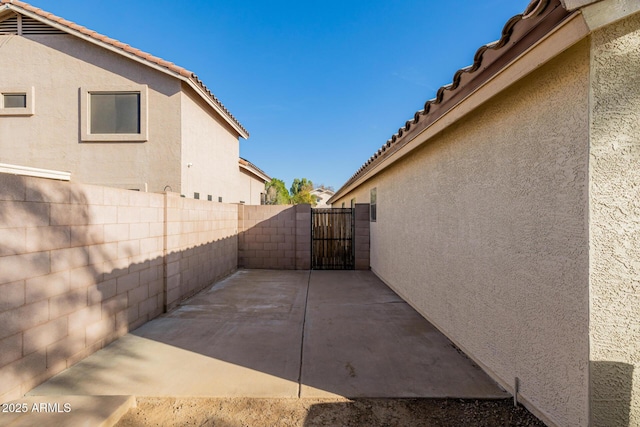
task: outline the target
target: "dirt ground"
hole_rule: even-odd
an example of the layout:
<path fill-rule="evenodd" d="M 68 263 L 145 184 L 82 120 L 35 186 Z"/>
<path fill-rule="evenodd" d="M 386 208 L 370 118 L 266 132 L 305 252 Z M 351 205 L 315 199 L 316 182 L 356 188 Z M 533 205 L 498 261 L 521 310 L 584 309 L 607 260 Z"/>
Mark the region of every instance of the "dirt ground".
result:
<path fill-rule="evenodd" d="M 281 399 L 217 398 L 162 398 L 138 397 L 136 408 L 131 409 L 118 423 L 116 427 L 179 426 L 224 427 L 317 427 L 321 426 L 352 427 L 364 426 L 371 427 L 441 427 L 457 426 L 482 427 L 505 426 L 540 427 L 546 426 L 522 407 L 515 408 L 512 400 L 492 400 L 486 401 L 451 399 Z"/>

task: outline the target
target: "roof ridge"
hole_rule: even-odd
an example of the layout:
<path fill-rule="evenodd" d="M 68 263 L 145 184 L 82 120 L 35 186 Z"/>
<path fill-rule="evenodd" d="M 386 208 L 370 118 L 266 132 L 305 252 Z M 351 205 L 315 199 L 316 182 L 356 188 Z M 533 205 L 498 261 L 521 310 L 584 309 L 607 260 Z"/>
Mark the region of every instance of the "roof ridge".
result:
<path fill-rule="evenodd" d="M 196 74 L 185 68 L 141 50 L 120 41 L 101 34 L 95 31 L 50 13 L 20 0 L 0 0 L 0 5 L 5 4 L 16 6 L 43 18 L 78 32 L 95 40 L 119 49 L 125 52 L 169 70 L 181 76 L 190 80 L 201 89 L 207 97 L 211 100 L 248 136 L 248 132 L 244 127 L 199 78 Z"/>

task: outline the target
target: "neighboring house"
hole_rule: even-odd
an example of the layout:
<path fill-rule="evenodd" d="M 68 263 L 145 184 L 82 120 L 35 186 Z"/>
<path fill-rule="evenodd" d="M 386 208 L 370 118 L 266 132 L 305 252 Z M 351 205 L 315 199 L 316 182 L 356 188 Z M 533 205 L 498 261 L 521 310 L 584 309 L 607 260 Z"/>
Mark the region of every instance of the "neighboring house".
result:
<path fill-rule="evenodd" d="M 316 198 L 317 205 L 313 208 L 329 208 L 332 206 L 326 202 L 335 194 L 334 191 L 321 187 L 313 190 L 309 193 Z"/>
<path fill-rule="evenodd" d="M 265 204 L 265 184 L 272 180 L 269 176 L 255 165 L 245 159 L 240 158 L 239 161 L 242 188 L 243 190 L 241 194 L 240 203 L 243 203 L 251 205 L 260 205 Z"/>
<path fill-rule="evenodd" d="M 336 207 L 355 199 L 360 203 L 371 203 L 371 269 L 443 332 L 490 375 L 550 426 L 640 426 L 640 3 L 636 0 L 535 0 L 523 14 L 508 20 L 499 41 L 478 49 L 472 65 L 456 73 L 451 84 L 443 87 L 328 200 Z"/>
<path fill-rule="evenodd" d="M 248 132 L 199 79 L 192 72 L 17 0 L 0 0 L 0 162 L 27 167 L 69 171 L 73 181 L 152 192 L 173 191 L 191 198 L 237 203 L 244 199 L 254 200 L 242 186 L 246 184 L 245 171 L 238 168 L 239 138 L 248 138 Z"/>

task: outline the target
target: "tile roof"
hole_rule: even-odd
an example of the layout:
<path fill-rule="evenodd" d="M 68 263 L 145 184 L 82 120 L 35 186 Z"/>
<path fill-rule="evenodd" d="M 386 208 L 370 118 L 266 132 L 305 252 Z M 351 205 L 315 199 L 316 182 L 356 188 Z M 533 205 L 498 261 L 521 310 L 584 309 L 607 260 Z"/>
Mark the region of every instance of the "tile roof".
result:
<path fill-rule="evenodd" d="M 373 168 L 394 154 L 420 132 L 436 121 L 459 102 L 487 81 L 541 38 L 569 16 L 559 0 L 532 0 L 523 13 L 510 18 L 504 26 L 499 40 L 480 47 L 474 56 L 473 64 L 459 70 L 454 74 L 452 82 L 438 89 L 435 98 L 426 101 L 423 109 L 418 111 L 375 153 L 358 169 L 336 193 L 337 197 L 349 186 L 362 177 Z"/>
<path fill-rule="evenodd" d="M 266 178 L 265 181 L 270 181 L 271 179 L 272 178 L 254 164 L 245 159 L 241 157 L 239 159 L 239 163 L 241 168 L 243 167 L 248 170 L 249 170 L 256 175 L 264 175 L 260 178 Z"/>
<path fill-rule="evenodd" d="M 135 56 L 143 60 L 164 68 L 189 80 L 202 90 L 208 99 L 216 104 L 232 123 L 236 125 L 245 138 L 249 137 L 249 133 L 197 76 L 196 74 L 171 62 L 162 59 L 128 45 L 117 40 L 113 39 L 82 26 L 57 16 L 19 0 L 0 0 L 0 5 L 10 5 L 31 13 L 68 29 L 82 34 L 89 37 L 94 40 L 114 47 L 124 52 Z"/>

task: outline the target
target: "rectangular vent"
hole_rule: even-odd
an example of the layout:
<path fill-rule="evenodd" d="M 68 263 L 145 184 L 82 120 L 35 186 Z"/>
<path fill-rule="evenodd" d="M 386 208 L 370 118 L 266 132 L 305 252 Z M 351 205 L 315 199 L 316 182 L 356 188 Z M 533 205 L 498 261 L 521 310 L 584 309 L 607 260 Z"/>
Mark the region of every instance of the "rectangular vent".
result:
<path fill-rule="evenodd" d="M 22 21 L 22 35 L 56 35 L 67 34 L 60 30 L 43 23 L 27 16 L 23 16 Z"/>
<path fill-rule="evenodd" d="M 17 34 L 18 32 L 18 20 L 16 15 L 13 16 L 0 22 L 0 34 Z"/>

